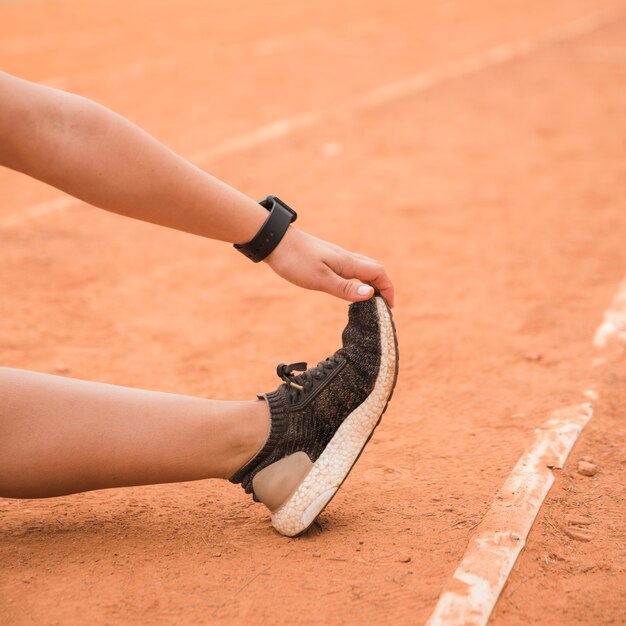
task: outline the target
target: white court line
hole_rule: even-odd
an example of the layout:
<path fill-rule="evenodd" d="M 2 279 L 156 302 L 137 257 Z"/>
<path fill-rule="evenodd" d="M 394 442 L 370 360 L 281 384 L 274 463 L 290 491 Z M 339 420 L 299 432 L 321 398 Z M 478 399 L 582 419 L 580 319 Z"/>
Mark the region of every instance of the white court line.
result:
<path fill-rule="evenodd" d="M 536 431 L 536 440 L 520 459 L 495 499 L 476 533 L 472 538 L 459 566 L 443 590 L 433 613 L 426 626 L 485 626 L 517 558 L 521 551 L 538 512 L 555 480 L 551 469 L 562 468 L 575 442 L 594 412 L 589 402 L 554 412 L 549 421 Z M 611 307 L 605 313 L 605 319 L 596 331 L 593 343 L 598 348 L 605 347 L 611 338 L 626 340 L 626 278 L 620 285 Z M 596 402 L 600 396 L 594 388 L 583 390 L 583 396 Z"/>
<path fill-rule="evenodd" d="M 194 154 L 189 158 L 193 161 L 201 162 L 211 157 L 256 146 L 267 141 L 285 136 L 297 130 L 312 126 L 330 116 L 379 106 L 404 97 L 425 91 L 453 79 L 468 75 L 511 60 L 528 55 L 544 47 L 587 34 L 614 20 L 619 13 L 615 8 L 607 8 L 566 23 L 548 29 L 532 37 L 526 37 L 506 43 L 443 65 L 435 69 L 423 71 L 399 81 L 367 91 L 338 105 L 320 111 L 294 117 L 282 119 L 262 127 L 254 132 Z"/>
<path fill-rule="evenodd" d="M 441 594 L 436 607 L 426 626 L 485 626 L 517 558 L 521 551 L 538 512 L 554 481 L 553 468 L 562 468 L 580 433 L 591 417 L 593 411 L 589 402 L 554 412 L 546 423 L 536 431 L 536 440 L 522 456 L 499 492 L 480 525 L 480 529 L 473 537 L 460 564 Z"/>
<path fill-rule="evenodd" d="M 622 341 L 626 341 L 626 279 L 621 284 L 610 308 L 605 311 L 604 316 L 604 320 L 597 330 L 593 342 L 597 348 L 602 348 L 606 346 L 609 341 L 614 338 Z"/>
<path fill-rule="evenodd" d="M 192 162 L 202 162 L 208 159 L 242 151 L 288 135 L 297 130 L 313 126 L 329 116 L 379 106 L 397 99 L 421 92 L 456 78 L 474 73 L 511 60 L 528 55 L 544 47 L 579 37 L 591 32 L 616 19 L 621 12 L 614 8 L 606 8 L 585 16 L 548 29 L 532 37 L 526 37 L 503 44 L 427 71 L 421 72 L 397 82 L 372 89 L 331 108 L 274 121 L 244 135 L 226 140 L 210 148 L 187 156 Z M 33 219 L 63 211 L 67 208 L 81 204 L 77 199 L 63 207 L 58 198 L 23 210 L 17 216 L 0 219 L 0 228 L 14 227 Z"/>
<path fill-rule="evenodd" d="M 272 140 L 286 136 L 297 130 L 313 126 L 329 113 L 325 111 L 314 113 L 304 114 L 289 118 L 285 118 L 266 124 L 247 134 L 226 140 L 209 149 L 200 151 L 192 154 L 187 158 L 191 161 L 198 163 L 213 157 L 217 157 L 246 150 Z"/>
<path fill-rule="evenodd" d="M 49 50 L 55 48 L 59 40 L 63 40 L 63 45 L 66 49 L 70 49 L 75 53 L 79 53 L 80 50 L 97 46 L 114 45 L 121 35 L 121 29 L 101 28 L 86 32 L 78 31 L 61 35 L 53 32 L 30 37 L 4 38 L 0 43 L 0 52 L 4 55 L 20 55 L 32 53 L 45 53 Z"/>
<path fill-rule="evenodd" d="M 413 76 L 407 79 L 373 90 L 352 101 L 353 108 L 364 108 L 378 105 L 416 93 L 457 78 L 482 71 L 490 67 L 505 63 L 514 59 L 527 56 L 543 48 L 585 35 L 615 20 L 620 12 L 613 8 L 607 8 L 548 29 L 538 34 L 505 43 L 431 70 Z"/>
<path fill-rule="evenodd" d="M 46 217 L 56 213 L 63 212 L 70 208 L 81 205 L 82 201 L 71 196 L 61 196 L 49 201 L 38 204 L 13 215 L 10 215 L 0 219 L 0 228 L 6 228 L 19 227 L 24 223 L 42 217 Z"/>

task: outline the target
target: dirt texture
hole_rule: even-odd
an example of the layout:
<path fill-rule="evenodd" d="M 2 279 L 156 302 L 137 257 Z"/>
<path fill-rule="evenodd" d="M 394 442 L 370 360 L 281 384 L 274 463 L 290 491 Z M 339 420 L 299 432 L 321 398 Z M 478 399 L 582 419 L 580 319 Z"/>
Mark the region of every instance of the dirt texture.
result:
<path fill-rule="evenodd" d="M 626 366 L 623 347 L 614 342 L 600 357 L 591 340 L 626 271 L 626 4 L 593 0 L 436 2 L 353 0 L 251 2 L 72 0 L 0 3 L 0 67 L 11 73 L 86 95 L 125 115 L 182 154 L 255 198 L 274 192 L 298 209 L 301 228 L 383 261 L 397 287 L 396 321 L 400 344 L 400 378 L 390 409 L 352 474 L 312 531 L 300 539 L 285 539 L 271 529 L 265 509 L 226 481 L 212 481 L 103 491 L 41 501 L 0 500 L 0 624 L 412 624 L 425 622 L 495 494 L 550 411 L 583 401 L 583 390 L 598 390 L 595 414 L 557 478 L 491 618 L 491 624 L 625 624 Z M 217 398 L 244 399 L 274 388 L 277 362 L 317 361 L 337 349 L 348 307 L 324 294 L 301 291 L 221 244 L 122 218 L 64 198 L 60 192 L 15 173 L 0 169 L 0 364 L 113 383 Z M 508 42 L 528 38 L 606 7 L 614 9 L 603 26 L 577 37 L 544 43 L 516 58 L 445 77 L 430 86 L 365 106 L 363 94 Z M 580 460 L 597 466 L 592 477 L 577 472 Z M 303 114 L 313 114 L 313 122 L 293 124 Z"/>

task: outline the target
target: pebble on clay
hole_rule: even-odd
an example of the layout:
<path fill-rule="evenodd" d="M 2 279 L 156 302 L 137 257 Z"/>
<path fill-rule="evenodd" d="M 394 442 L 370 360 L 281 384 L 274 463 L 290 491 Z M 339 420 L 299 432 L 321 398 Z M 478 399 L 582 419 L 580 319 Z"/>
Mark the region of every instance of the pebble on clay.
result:
<path fill-rule="evenodd" d="M 581 460 L 578 464 L 577 470 L 580 475 L 592 477 L 596 474 L 598 469 L 596 465 L 590 462 Z"/>
<path fill-rule="evenodd" d="M 594 534 L 591 530 L 587 528 L 583 528 L 575 526 L 565 528 L 565 534 L 572 539 L 579 541 L 588 542 L 594 538 Z"/>
<path fill-rule="evenodd" d="M 591 529 L 592 520 L 590 517 L 578 515 L 572 515 L 567 518 L 564 530 L 565 534 L 572 539 L 579 541 L 588 542 L 592 540 L 595 534 Z"/>

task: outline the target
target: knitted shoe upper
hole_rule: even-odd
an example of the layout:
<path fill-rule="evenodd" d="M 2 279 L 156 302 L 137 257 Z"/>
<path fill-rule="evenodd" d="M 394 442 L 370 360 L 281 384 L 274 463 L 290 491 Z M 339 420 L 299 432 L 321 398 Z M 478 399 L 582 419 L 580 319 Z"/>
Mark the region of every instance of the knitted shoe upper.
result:
<path fill-rule="evenodd" d="M 295 452 L 304 451 L 312 462 L 316 461 L 346 417 L 366 399 L 374 387 L 380 364 L 380 332 L 375 298 L 366 301 L 351 304 L 349 310 L 349 321 L 342 335 L 343 347 L 315 367 L 296 375 L 293 370 L 305 369 L 307 364 L 279 365 L 276 372 L 285 382 L 272 392 L 258 395 L 268 401 L 271 415 L 270 435 L 261 451 L 229 480 L 235 483 L 241 483 L 247 493 L 252 493 L 252 480 L 257 473 L 266 467 Z"/>

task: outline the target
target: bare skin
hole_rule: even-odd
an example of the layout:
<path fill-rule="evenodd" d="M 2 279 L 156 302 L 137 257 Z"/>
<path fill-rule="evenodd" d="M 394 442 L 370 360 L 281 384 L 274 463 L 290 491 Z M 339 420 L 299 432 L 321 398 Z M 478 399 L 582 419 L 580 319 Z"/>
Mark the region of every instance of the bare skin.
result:
<path fill-rule="evenodd" d="M 48 497 L 101 488 L 228 477 L 246 463 L 263 445 L 269 430 L 269 412 L 264 401 L 228 402 L 125 388 L 0 367 L 0 496 L 19 498 Z M 233 244 L 249 241 L 267 218 L 267 212 L 258 203 L 178 156 L 142 130 L 115 113 L 87 99 L 0 73 L 0 163 L 58 188 L 97 207 L 120 214 Z M 352 302 L 369 299 L 377 288 L 392 306 L 395 291 L 381 264 L 365 256 L 347 251 L 290 226 L 281 243 L 265 261 L 279 276 L 303 288 L 319 290 Z"/>
<path fill-rule="evenodd" d="M 147 391 L 0 367 L 0 396 L 2 400 L 0 431 L 3 452 L 0 456 L 0 495 L 5 497 L 32 498 L 55 496 L 101 488 L 185 481 L 207 478 L 228 478 L 259 450 L 268 435 L 268 411 L 264 401 L 217 401 L 153 391 Z"/>

